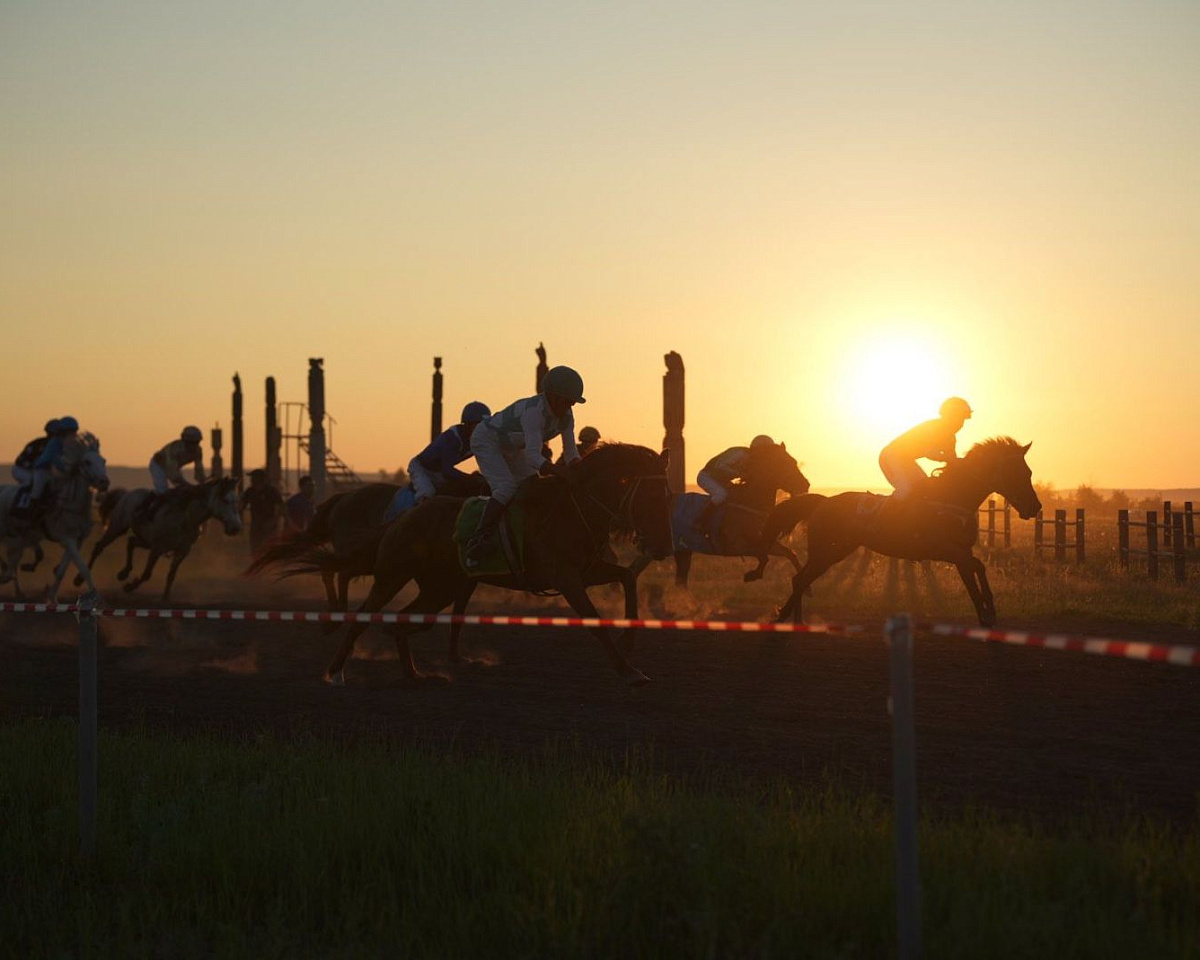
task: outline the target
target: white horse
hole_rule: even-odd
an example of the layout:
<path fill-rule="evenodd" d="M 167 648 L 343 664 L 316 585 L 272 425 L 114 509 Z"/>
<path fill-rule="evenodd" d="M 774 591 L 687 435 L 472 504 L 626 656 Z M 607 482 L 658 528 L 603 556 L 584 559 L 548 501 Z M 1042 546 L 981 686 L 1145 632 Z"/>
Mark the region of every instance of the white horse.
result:
<path fill-rule="evenodd" d="M 140 488 L 126 492 L 116 488 L 106 496 L 101 507 L 101 517 L 105 524 L 105 531 L 95 544 L 90 559 L 92 564 L 107 546 L 128 532 L 126 564 L 116 575 L 119 580 L 125 581 L 124 590 L 129 593 L 150 578 L 161 554 L 170 554 L 172 558 L 162 599 L 168 601 L 178 568 L 196 542 L 205 523 L 212 518 L 221 521 L 227 535 L 237 535 L 242 529 L 235 478 L 223 478 L 178 488 L 167 493 L 149 517 L 140 510 L 151 491 Z M 150 551 L 142 576 L 127 579 L 132 569 L 134 549 L 140 547 Z M 77 576 L 76 585 L 83 581 Z"/>
<path fill-rule="evenodd" d="M 53 504 L 40 524 L 24 525 L 11 521 L 10 513 L 20 488 L 14 485 L 0 486 L 0 540 L 3 544 L 5 556 L 4 570 L 0 577 L 0 584 L 12 581 L 18 597 L 22 595 L 18 577 L 21 556 L 26 549 L 37 549 L 40 540 L 49 539 L 63 545 L 63 556 L 55 571 L 55 579 L 49 593 L 50 602 L 55 601 L 67 569 L 73 562 L 79 571 L 78 584 L 86 582 L 90 592 L 97 593 L 89 565 L 83 559 L 80 546 L 90 532 L 92 525 L 91 489 L 105 491 L 109 484 L 105 460 L 101 454 L 99 440 L 91 433 L 81 433 L 64 441 L 61 469 L 54 469 L 48 482 Z"/>

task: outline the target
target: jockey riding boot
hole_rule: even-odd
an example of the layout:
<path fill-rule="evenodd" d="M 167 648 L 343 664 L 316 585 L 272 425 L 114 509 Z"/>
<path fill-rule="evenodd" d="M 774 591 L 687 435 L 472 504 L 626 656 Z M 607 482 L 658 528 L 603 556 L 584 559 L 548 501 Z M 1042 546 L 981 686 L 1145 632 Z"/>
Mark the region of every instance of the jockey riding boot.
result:
<path fill-rule="evenodd" d="M 480 562 L 494 535 L 506 505 L 490 497 L 485 506 L 477 527 L 467 544 L 464 558 L 468 566 L 476 565 Z"/>

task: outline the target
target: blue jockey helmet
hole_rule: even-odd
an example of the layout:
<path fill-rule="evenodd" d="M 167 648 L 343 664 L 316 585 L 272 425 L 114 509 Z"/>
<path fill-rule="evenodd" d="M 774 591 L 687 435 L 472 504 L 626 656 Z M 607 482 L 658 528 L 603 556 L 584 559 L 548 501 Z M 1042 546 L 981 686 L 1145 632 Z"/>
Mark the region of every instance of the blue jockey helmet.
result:
<path fill-rule="evenodd" d="M 47 435 L 53 435 L 58 430 L 60 422 L 58 418 L 52 418 L 45 423 L 44 430 Z"/>
<path fill-rule="evenodd" d="M 481 422 L 486 418 L 491 416 L 490 408 L 485 404 L 479 401 L 472 401 L 464 406 L 461 416 L 461 422 L 465 424 L 476 424 Z"/>
<path fill-rule="evenodd" d="M 581 375 L 572 368 L 565 366 L 555 366 L 547 371 L 543 380 L 542 387 L 544 393 L 553 393 L 575 403 L 581 404 L 586 402 L 583 396 L 584 385 Z"/>
<path fill-rule="evenodd" d="M 78 421 L 72 416 L 65 416 L 58 420 L 56 424 L 55 433 L 62 434 L 78 431 L 79 427 Z"/>
<path fill-rule="evenodd" d="M 203 436 L 201 430 L 195 426 L 186 426 L 181 433 L 181 439 L 187 443 L 200 443 Z"/>

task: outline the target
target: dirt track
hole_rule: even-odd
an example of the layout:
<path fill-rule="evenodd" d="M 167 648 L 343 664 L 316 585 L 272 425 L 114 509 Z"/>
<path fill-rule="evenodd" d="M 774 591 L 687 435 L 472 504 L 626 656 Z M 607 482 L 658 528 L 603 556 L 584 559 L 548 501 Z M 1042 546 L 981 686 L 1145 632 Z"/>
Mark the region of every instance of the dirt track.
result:
<path fill-rule="evenodd" d="M 598 644 L 584 632 L 471 627 L 464 636 L 469 651 L 488 660 L 488 665 L 447 668 L 444 628 L 419 636 L 412 645 L 420 666 L 454 675 L 450 685 L 406 686 L 386 633 L 373 629 L 359 659 L 348 664 L 346 688 L 330 688 L 318 680 L 336 641 L 313 626 L 104 621 L 101 663 L 101 722 L 112 727 L 139 721 L 180 730 L 374 732 L 418 741 L 524 752 L 536 750 L 553 738 L 569 738 L 604 755 L 618 757 L 631 747 L 654 750 L 655 763 L 666 768 L 787 777 L 811 783 L 831 771 L 850 782 L 887 790 L 891 758 L 885 647 L 877 635 L 850 638 L 644 633 L 635 660 L 654 682 L 638 691 L 625 688 L 608 666 Z M 1200 671 L 920 636 L 917 645 L 916 680 L 920 788 L 923 801 L 965 802 L 1069 814 L 1097 800 L 1133 799 L 1140 809 L 1182 818 L 1194 813 L 1200 782 Z M 0 717 L 74 714 L 78 691 L 72 620 L 12 615 L 0 618 Z M 1192 634 L 1164 629 L 1149 639 L 1195 642 Z M 281 605 L 279 596 L 266 589 L 259 605 Z M 1051 629 L 1044 623 L 1007 625 Z"/>

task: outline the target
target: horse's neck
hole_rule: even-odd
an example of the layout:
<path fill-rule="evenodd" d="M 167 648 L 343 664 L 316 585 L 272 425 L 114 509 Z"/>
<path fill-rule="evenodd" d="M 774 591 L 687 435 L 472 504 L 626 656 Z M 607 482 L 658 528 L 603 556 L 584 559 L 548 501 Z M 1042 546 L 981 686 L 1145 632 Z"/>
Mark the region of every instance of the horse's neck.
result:
<path fill-rule="evenodd" d="M 989 481 L 980 475 L 972 475 L 964 472 L 949 478 L 939 478 L 936 488 L 929 493 L 931 499 L 969 510 L 978 508 L 986 497 L 994 491 Z"/>

